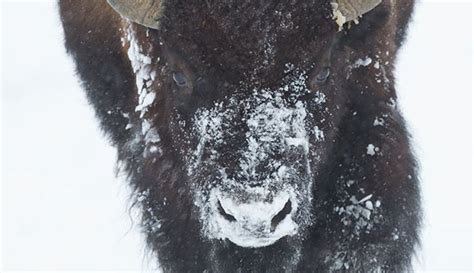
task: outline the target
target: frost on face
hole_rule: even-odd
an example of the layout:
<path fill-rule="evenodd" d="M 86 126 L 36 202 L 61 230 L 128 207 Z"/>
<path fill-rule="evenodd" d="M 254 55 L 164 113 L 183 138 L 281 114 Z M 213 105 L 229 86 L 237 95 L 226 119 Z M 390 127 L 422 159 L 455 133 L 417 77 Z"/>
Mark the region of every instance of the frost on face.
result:
<path fill-rule="evenodd" d="M 268 157 L 272 155 L 271 150 L 276 148 L 282 150 L 286 147 L 301 147 L 304 153 L 308 153 L 309 149 L 308 135 L 305 126 L 306 110 L 300 101 L 295 104 L 294 108 L 280 107 L 283 103 L 280 96 L 274 98 L 268 97 L 268 101 L 261 104 L 256 107 L 246 122 L 249 129 L 246 135 L 248 145 L 248 149 L 243 154 L 243 159 L 240 163 L 240 168 L 244 177 L 250 178 L 257 177 L 256 168 L 260 162 L 268 160 Z M 269 93 L 264 93 L 264 96 L 269 96 Z M 276 162 L 272 165 L 278 164 Z"/>
<path fill-rule="evenodd" d="M 362 66 L 365 67 L 369 66 L 372 62 L 372 59 L 369 57 L 364 58 L 366 59 L 360 59 L 356 60 L 356 61 L 353 66 L 354 68 L 358 68 Z"/>
<path fill-rule="evenodd" d="M 383 61 L 383 56 L 380 56 L 383 54 L 376 54 L 375 56 L 376 62 L 375 60 L 374 68 L 376 69 L 375 76 L 376 83 L 383 84 L 386 90 L 388 90 L 390 85 L 390 80 L 387 74 L 386 66 L 390 65 L 390 61 Z M 390 54 L 386 54 L 387 57 Z"/>
<path fill-rule="evenodd" d="M 341 219 L 342 224 L 346 227 L 352 227 L 352 234 L 358 236 L 363 232 L 368 234 L 374 227 L 374 225 L 380 222 L 380 207 L 381 203 L 379 200 L 375 201 L 372 201 L 373 196 L 374 195 L 370 194 L 358 200 L 355 196 L 351 196 L 349 200 L 349 204 L 345 206 L 335 208 L 335 212 L 339 214 L 342 218 Z"/>
<path fill-rule="evenodd" d="M 193 134 L 198 137 L 198 144 L 194 151 L 187 155 L 187 160 L 188 164 L 187 169 L 189 177 L 199 168 L 203 154 L 205 146 L 209 141 L 214 141 L 215 146 L 223 143 L 222 119 L 225 116 L 230 114 L 223 108 L 223 103 L 219 104 L 215 104 L 214 108 L 210 109 L 200 109 L 196 112 L 194 120 L 194 130 Z M 216 150 L 211 150 L 211 160 L 215 160 L 218 154 Z"/>
<path fill-rule="evenodd" d="M 149 190 L 145 190 L 137 193 L 136 199 L 137 203 L 136 204 L 141 206 L 139 210 L 137 210 L 137 215 L 139 215 L 137 218 L 141 220 L 136 222 L 142 222 L 144 228 L 149 231 L 154 233 L 159 232 L 162 225 L 159 217 L 147 202 L 151 199 Z M 144 210 L 144 215 L 138 212 L 138 211 Z"/>
<path fill-rule="evenodd" d="M 320 141 L 324 141 L 325 138 L 324 133 L 318 126 L 315 126 L 314 131 L 314 133 L 316 140 Z"/>
<path fill-rule="evenodd" d="M 341 240 L 338 244 L 335 253 L 326 257 L 325 261 L 331 267 L 331 271 L 338 271 L 342 269 L 350 271 L 357 271 L 354 266 L 361 263 L 353 258 L 358 257 L 357 250 L 354 250 L 354 246 L 353 242 L 365 235 L 380 229 L 385 221 L 383 207 L 381 199 L 373 193 L 367 193 L 365 189 L 361 187 L 357 179 L 352 179 L 346 175 L 342 175 L 337 179 L 339 201 L 333 208 L 334 215 L 333 216 L 339 223 L 339 230 L 347 240 Z M 377 252 L 375 250 L 374 258 Z"/>
<path fill-rule="evenodd" d="M 348 66 L 347 72 L 346 79 L 348 79 L 352 76 L 352 72 L 355 68 L 356 69 L 363 67 L 368 67 L 371 63 L 372 65 L 373 60 L 371 57 L 367 56 L 366 57 L 357 59 L 353 63 Z"/>
<path fill-rule="evenodd" d="M 390 65 L 390 61 L 384 60 L 384 58 L 388 58 L 389 55 L 385 56 L 382 54 L 376 54 L 373 56 L 367 56 L 359 58 L 354 61 L 347 67 L 346 74 L 346 79 L 350 79 L 354 70 L 363 68 L 370 69 L 370 75 L 377 84 L 382 84 L 385 90 L 388 92 L 390 91 L 390 83 L 391 83 L 386 67 Z"/>
<path fill-rule="evenodd" d="M 384 126 L 385 122 L 383 118 L 379 117 L 376 117 L 374 121 L 373 126 Z"/>
<path fill-rule="evenodd" d="M 149 106 L 153 103 L 155 98 L 155 94 L 150 88 L 156 76 L 156 72 L 151 68 L 152 60 L 144 51 L 138 40 L 134 31 L 131 26 L 127 30 L 127 40 L 129 43 L 128 56 L 132 66 L 134 72 L 136 77 L 136 85 L 139 99 L 135 111 L 140 113 L 141 119 L 147 111 Z"/>
<path fill-rule="evenodd" d="M 127 52 L 135 77 L 135 82 L 137 90 L 138 103 L 134 110 L 138 115 L 138 119 L 140 123 L 141 130 L 136 128 L 137 139 L 129 146 L 136 146 L 142 139 L 148 148 L 144 153 L 155 153 L 161 151 L 158 145 L 160 141 L 160 137 L 156 129 L 152 125 L 151 119 L 147 119 L 145 115 L 148 111 L 149 107 L 155 102 L 156 94 L 152 88 L 156 75 L 156 71 L 152 68 L 153 61 L 150 56 L 150 49 L 145 49 L 140 43 L 137 37 L 137 34 L 130 23 L 127 22 L 128 26 L 125 33 L 125 37 L 122 38 L 122 43 L 124 47 L 128 46 Z M 127 130 L 134 127 L 130 122 L 126 127 Z M 126 114 L 128 119 L 131 120 L 130 114 Z"/>
<path fill-rule="evenodd" d="M 265 89 L 260 90 L 254 89 L 243 98 L 238 91 L 232 96 L 215 103 L 213 107 L 198 109 L 194 117 L 191 135 L 195 140 L 196 146 L 186 154 L 188 175 L 192 177 L 198 176 L 203 169 L 212 168 L 217 177 L 205 178 L 211 181 L 199 181 L 200 184 L 208 185 L 196 189 L 195 202 L 200 211 L 206 237 L 221 239 L 227 238 L 243 246 L 255 247 L 265 245 L 276 240 L 281 236 L 295 233 L 289 231 L 298 229 L 293 219 L 300 217 L 302 222 L 310 223 L 309 213 L 303 207 L 299 215 L 293 215 L 282 222 L 280 234 L 278 228 L 270 233 L 269 226 L 264 229 L 266 233 L 259 238 L 248 234 L 246 227 L 252 223 L 246 222 L 244 216 L 238 224 L 227 225 L 214 207 L 216 202 L 211 200 L 211 192 L 218 192 L 219 198 L 224 198 L 228 195 L 233 198 L 233 202 L 251 210 L 253 203 L 258 210 L 258 204 L 273 201 L 280 195 L 291 196 L 294 209 L 301 203 L 309 204 L 312 197 L 312 171 L 310 167 L 309 157 L 314 143 L 323 142 L 325 138 L 323 127 L 312 119 L 312 114 L 308 109 L 308 104 L 321 105 L 327 100 L 321 92 L 311 93 L 315 100 L 308 101 L 299 98 L 312 92 L 306 86 L 307 77 L 305 73 L 296 73 L 279 88 L 275 90 Z M 221 158 L 226 148 L 233 145 L 234 136 L 243 137 L 243 142 L 231 149 L 232 157 L 237 158 L 234 166 L 224 166 Z M 287 154 L 293 154 L 297 160 L 288 160 Z"/>
<path fill-rule="evenodd" d="M 306 127 L 306 121 L 308 113 L 306 102 L 298 100 L 289 103 L 283 96 L 289 92 L 296 95 L 306 94 L 310 92 L 306 85 L 306 75 L 302 72 L 290 82 L 276 90 L 253 90 L 252 95 L 244 99 L 236 97 L 227 98 L 225 102 L 216 103 L 211 109 L 198 109 L 194 118 L 194 133 L 199 139 L 197 147 L 188 158 L 188 172 L 191 176 L 201 162 L 203 149 L 207 148 L 211 155 L 211 160 L 217 157 L 220 153 L 213 148 L 225 142 L 225 136 L 237 132 L 232 132 L 232 124 L 243 122 L 248 129 L 245 133 L 247 149 L 243 151 L 238 151 L 241 155 L 240 165 L 243 177 L 250 178 L 255 176 L 255 166 L 269 158 L 275 150 L 285 152 L 289 147 L 300 148 L 307 154 L 309 150 L 309 139 L 311 135 L 319 142 L 324 140 L 324 132 L 317 126 L 311 129 Z M 315 92 L 314 97 L 314 103 L 321 104 L 326 103 L 326 97 L 320 92 Z M 236 121 L 237 113 L 240 109 L 244 109 L 245 116 L 241 121 Z"/>
<path fill-rule="evenodd" d="M 372 144 L 369 144 L 367 147 L 367 155 L 374 156 L 380 151 L 380 148 L 379 148 Z"/>

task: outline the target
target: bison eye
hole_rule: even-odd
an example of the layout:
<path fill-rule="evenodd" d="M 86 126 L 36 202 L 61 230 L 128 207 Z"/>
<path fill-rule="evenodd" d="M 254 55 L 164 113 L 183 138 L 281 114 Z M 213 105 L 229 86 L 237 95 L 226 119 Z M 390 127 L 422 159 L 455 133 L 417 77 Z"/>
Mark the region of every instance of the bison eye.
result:
<path fill-rule="evenodd" d="M 330 74 L 330 69 L 329 67 L 324 67 L 316 76 L 315 81 L 318 85 L 319 84 L 325 83 Z"/>
<path fill-rule="evenodd" d="M 178 87 L 183 87 L 187 86 L 187 80 L 185 74 L 181 72 L 174 72 L 172 77 L 175 83 Z"/>

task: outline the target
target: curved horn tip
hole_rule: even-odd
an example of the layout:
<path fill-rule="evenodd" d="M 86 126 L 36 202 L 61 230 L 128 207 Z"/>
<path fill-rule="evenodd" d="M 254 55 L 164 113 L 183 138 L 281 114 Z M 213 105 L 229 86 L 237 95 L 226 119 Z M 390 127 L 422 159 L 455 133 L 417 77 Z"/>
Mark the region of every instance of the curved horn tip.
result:
<path fill-rule="evenodd" d="M 150 28 L 159 29 L 159 19 L 162 13 L 163 8 L 162 1 L 158 0 L 107 0 L 107 3 L 118 13 L 122 16 L 134 22 Z"/>
<path fill-rule="evenodd" d="M 366 13 L 372 10 L 380 4 L 383 0 L 335 0 L 331 3 L 333 10 L 333 18 L 342 30 L 343 25 L 348 22 L 357 21 L 358 18 L 362 16 Z"/>

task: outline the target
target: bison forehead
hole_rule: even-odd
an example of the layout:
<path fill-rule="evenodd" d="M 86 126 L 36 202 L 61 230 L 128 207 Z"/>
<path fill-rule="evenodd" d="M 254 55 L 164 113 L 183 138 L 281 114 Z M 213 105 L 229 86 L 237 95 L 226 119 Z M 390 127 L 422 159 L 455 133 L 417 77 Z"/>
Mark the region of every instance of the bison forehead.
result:
<path fill-rule="evenodd" d="M 222 1 L 218 0 L 196 1 L 181 1 L 168 1 L 165 6 L 163 24 L 166 26 L 174 25 L 176 29 L 196 31 L 198 29 L 205 30 L 204 26 L 214 25 L 229 34 L 252 32 L 281 32 L 295 31 L 307 24 L 312 25 L 323 24 L 327 19 L 331 20 L 333 10 L 329 0 L 287 1 L 266 1 L 244 0 L 232 0 Z"/>
<path fill-rule="evenodd" d="M 282 1 L 255 1 L 188 1 L 184 3 L 177 1 L 166 6 L 164 13 L 160 36 L 169 46 L 180 50 L 184 56 L 191 57 L 201 64 L 195 67 L 217 66 L 227 69 L 232 68 L 234 74 L 240 71 L 258 70 L 262 67 L 270 69 L 274 66 L 280 66 L 287 62 L 300 63 L 297 59 L 306 61 L 309 55 L 314 55 L 324 44 L 337 29 L 332 19 L 332 9 L 328 0 L 296 1 L 289 3 Z"/>

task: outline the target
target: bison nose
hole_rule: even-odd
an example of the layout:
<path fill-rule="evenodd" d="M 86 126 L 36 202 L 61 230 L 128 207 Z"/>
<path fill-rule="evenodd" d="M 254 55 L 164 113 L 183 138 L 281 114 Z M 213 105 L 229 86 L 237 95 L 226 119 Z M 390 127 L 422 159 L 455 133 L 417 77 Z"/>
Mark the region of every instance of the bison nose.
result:
<path fill-rule="evenodd" d="M 271 218 L 270 223 L 271 231 L 275 230 L 278 224 L 279 224 L 291 213 L 292 209 L 292 202 L 288 199 L 282 209 L 278 212 Z M 222 202 L 218 201 L 218 210 L 221 216 L 225 218 L 228 222 L 234 222 L 238 220 L 230 213 L 227 211 L 232 211 L 229 209 L 225 210 L 221 203 Z M 254 221 L 257 222 L 259 217 L 259 211 L 254 211 L 249 215 L 247 215 L 246 221 L 252 220 L 251 217 L 255 218 Z M 234 207 L 233 211 L 237 214 L 243 216 L 243 210 L 238 211 L 240 209 Z"/>
<path fill-rule="evenodd" d="M 283 237 L 296 234 L 297 226 L 292 217 L 296 208 L 295 204 L 288 196 L 274 198 L 272 202 L 257 201 L 245 203 L 239 203 L 230 198 L 218 197 L 216 206 L 218 217 L 217 223 L 220 227 L 223 236 L 238 245 L 245 247 L 260 247 L 270 245 Z"/>

